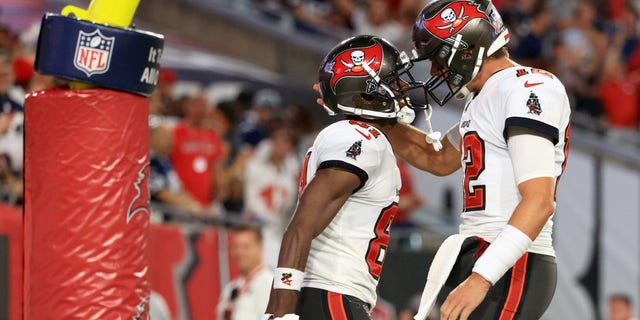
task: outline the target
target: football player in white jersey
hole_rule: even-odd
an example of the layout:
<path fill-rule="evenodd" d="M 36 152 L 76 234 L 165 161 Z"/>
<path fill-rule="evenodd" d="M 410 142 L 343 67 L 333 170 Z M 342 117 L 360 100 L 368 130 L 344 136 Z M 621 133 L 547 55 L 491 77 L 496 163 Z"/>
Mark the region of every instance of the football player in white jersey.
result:
<path fill-rule="evenodd" d="M 451 291 L 441 305 L 441 319 L 539 319 L 550 303 L 556 287 L 556 266 L 551 234 L 557 184 L 566 164 L 569 142 L 570 107 L 565 89 L 557 77 L 543 70 L 522 66 L 511 60 L 505 46 L 509 39 L 509 33 L 490 0 L 442 0 L 429 2 L 418 17 L 413 30 L 413 39 L 416 50 L 413 61 L 431 60 L 431 78 L 422 85 L 432 100 L 443 106 L 452 97 L 467 98 L 460 122 L 446 133 L 442 150 L 436 153 L 425 140 L 425 134 L 409 126 L 396 126 L 387 133 L 398 155 L 417 167 L 438 175 L 447 175 L 461 167 L 464 172 L 462 221 L 459 234 L 445 241 L 431 267 L 420 310 L 415 319 L 424 319 L 442 286 Z"/>
<path fill-rule="evenodd" d="M 400 176 L 392 148 L 385 134 L 400 118 L 413 117 L 403 93 L 398 90 L 403 87 L 397 76 L 404 73 L 409 59 L 384 39 L 372 36 L 359 36 L 343 41 L 327 55 L 319 70 L 320 85 L 325 107 L 330 114 L 346 114 L 346 120 L 337 121 L 321 131 L 306 156 L 300 177 L 298 205 L 283 238 L 278 264 L 274 276 L 274 283 L 265 318 L 288 319 L 370 319 L 370 311 L 376 301 L 376 288 L 381 272 L 390 236 L 389 231 L 399 198 Z"/>

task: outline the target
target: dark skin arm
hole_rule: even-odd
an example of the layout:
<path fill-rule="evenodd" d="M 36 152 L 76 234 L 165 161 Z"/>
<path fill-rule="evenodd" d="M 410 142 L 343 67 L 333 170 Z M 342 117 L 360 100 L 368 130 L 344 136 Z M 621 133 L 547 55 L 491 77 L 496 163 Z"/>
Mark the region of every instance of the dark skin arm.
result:
<path fill-rule="evenodd" d="M 284 235 L 280 250 L 278 266 L 297 269 L 303 271 L 305 269 L 312 240 L 322 232 L 330 223 L 352 193 L 360 184 L 360 180 L 357 175 L 343 170 L 329 168 L 317 171 L 315 176 L 307 186 L 301 196 L 298 206 Z M 295 313 L 298 296 L 298 291 L 279 289 L 272 289 L 266 313 L 273 314 L 277 317 Z"/>
<path fill-rule="evenodd" d="M 394 151 L 398 156 L 416 168 L 423 170 L 438 176 L 446 176 L 458 170 L 461 166 L 461 156 L 460 151 L 456 150 L 447 138 L 442 139 L 443 149 L 436 152 L 432 145 L 427 143 L 425 139 L 426 133 L 410 125 L 398 124 L 384 131 L 393 146 Z"/>

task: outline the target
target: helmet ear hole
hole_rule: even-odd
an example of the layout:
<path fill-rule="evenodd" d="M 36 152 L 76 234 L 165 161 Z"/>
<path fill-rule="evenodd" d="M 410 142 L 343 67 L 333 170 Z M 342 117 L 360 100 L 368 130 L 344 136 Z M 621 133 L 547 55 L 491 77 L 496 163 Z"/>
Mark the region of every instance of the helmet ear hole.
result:
<path fill-rule="evenodd" d="M 438 52 L 437 57 L 444 60 L 448 58 L 451 51 L 451 49 L 449 46 L 445 45 L 443 45 Z"/>
<path fill-rule="evenodd" d="M 361 98 L 366 101 L 371 101 L 375 100 L 375 97 L 373 95 L 365 93 L 360 93 Z"/>

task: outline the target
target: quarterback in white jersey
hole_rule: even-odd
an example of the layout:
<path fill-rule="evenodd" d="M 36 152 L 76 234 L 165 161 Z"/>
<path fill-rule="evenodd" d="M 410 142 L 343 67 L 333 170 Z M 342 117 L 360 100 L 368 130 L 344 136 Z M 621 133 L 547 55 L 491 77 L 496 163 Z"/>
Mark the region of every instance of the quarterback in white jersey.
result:
<path fill-rule="evenodd" d="M 555 76 L 543 70 L 516 65 L 499 71 L 490 77 L 477 95 L 471 94 L 468 98 L 459 124 L 462 146 L 462 168 L 464 172 L 462 225 L 459 233 L 479 236 L 492 243 L 509 220 L 521 197 L 517 185 L 533 177 L 550 177 L 556 181 L 563 172 L 567 157 L 569 133 L 570 107 L 564 87 Z M 527 155 L 520 153 L 512 157 L 513 151 L 509 150 L 507 136 L 509 128 L 526 128 L 551 140 L 554 148 L 553 165 L 519 176 L 514 176 L 514 170 L 519 164 L 514 162 Z M 552 228 L 552 220 L 548 219 L 537 237 L 528 249 L 529 252 L 555 256 L 551 238 Z M 530 150 L 529 157 L 537 157 L 537 150 Z"/>
<path fill-rule="evenodd" d="M 421 85 L 430 100 L 444 106 L 453 97 L 468 97 L 460 122 L 447 132 L 440 152 L 435 152 L 428 144 L 432 139 L 413 127 L 397 126 L 388 132 L 388 136 L 398 155 L 416 167 L 438 175 L 447 175 L 462 167 L 465 176 L 462 185 L 464 201 L 460 234 L 448 238 L 441 246 L 432 263 L 416 320 L 424 320 L 435 303 L 441 290 L 451 290 L 444 298 L 440 311 L 442 319 L 507 319 L 540 319 L 551 302 L 557 282 L 557 270 L 551 236 L 557 183 L 566 164 L 569 141 L 570 107 L 565 89 L 555 76 L 543 70 L 521 66 L 511 60 L 505 46 L 509 39 L 509 34 L 491 0 L 430 0 L 415 21 L 412 38 L 415 46 L 413 63 L 428 59 L 431 64 L 431 77 Z"/>
<path fill-rule="evenodd" d="M 330 125 L 320 132 L 307 154 L 300 177 L 299 198 L 298 205 L 283 238 L 278 264 L 274 274 L 274 283 L 265 317 L 280 319 L 338 319 L 371 320 L 370 312 L 376 301 L 376 288 L 382 269 L 390 237 L 390 226 L 398 204 L 401 179 L 392 147 L 387 139 L 385 132 L 396 125 L 399 118 L 411 122 L 413 113 L 403 91 L 404 84 L 397 75 L 406 73 L 409 59 L 388 42 L 375 36 L 358 36 L 343 41 L 328 54 L 320 68 L 320 89 L 327 112 L 346 114 L 347 119 Z"/>

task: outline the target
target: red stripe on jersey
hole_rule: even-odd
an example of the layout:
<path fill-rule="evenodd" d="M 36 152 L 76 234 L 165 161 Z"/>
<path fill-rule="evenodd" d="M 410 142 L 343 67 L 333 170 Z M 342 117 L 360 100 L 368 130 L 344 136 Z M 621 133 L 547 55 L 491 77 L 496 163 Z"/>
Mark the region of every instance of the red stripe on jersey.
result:
<path fill-rule="evenodd" d="M 569 122 L 569 123 L 565 129 L 565 135 L 564 140 L 565 144 L 564 149 L 564 159 L 562 165 L 562 169 L 560 175 L 557 177 L 555 185 L 554 196 L 554 200 L 556 199 L 558 187 L 560 180 L 560 179 L 566 168 L 569 152 L 570 144 L 571 118 Z"/>
<path fill-rule="evenodd" d="M 328 305 L 331 317 L 332 320 L 348 320 L 345 310 L 343 300 L 343 296 L 340 294 L 328 291 L 327 297 L 328 299 Z"/>
<path fill-rule="evenodd" d="M 527 265 L 529 253 L 527 252 L 515 264 L 512 269 L 511 279 L 508 294 L 504 306 L 500 315 L 499 320 L 513 320 L 515 316 L 523 294 L 524 290 L 527 269 Z"/>
<path fill-rule="evenodd" d="M 298 197 L 299 199 L 307 183 L 307 174 L 308 166 L 311 154 L 311 151 L 309 151 L 306 156 L 300 173 L 299 180 Z"/>
<path fill-rule="evenodd" d="M 489 245 L 483 238 L 475 236 L 477 243 L 478 241 L 479 246 L 478 250 L 476 254 L 476 260 L 479 259 L 488 247 Z"/>

